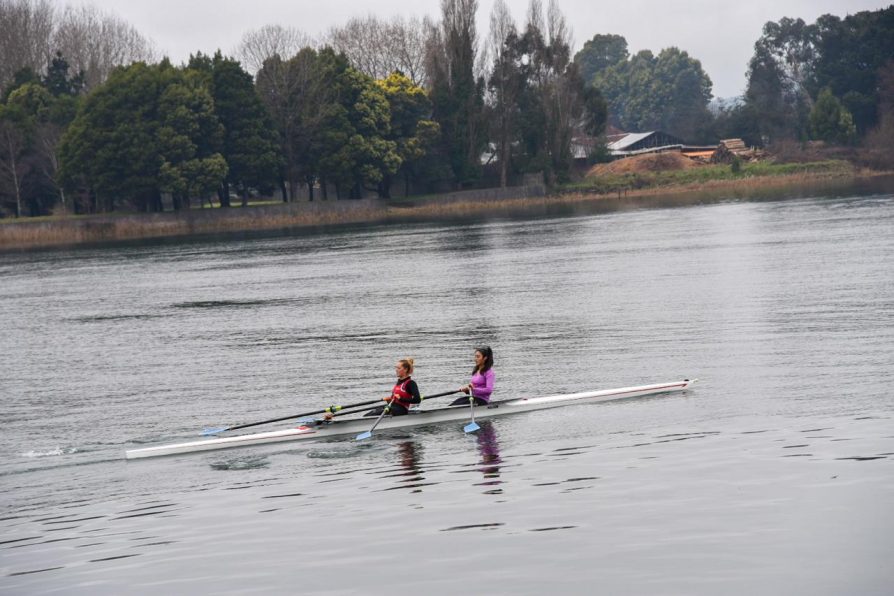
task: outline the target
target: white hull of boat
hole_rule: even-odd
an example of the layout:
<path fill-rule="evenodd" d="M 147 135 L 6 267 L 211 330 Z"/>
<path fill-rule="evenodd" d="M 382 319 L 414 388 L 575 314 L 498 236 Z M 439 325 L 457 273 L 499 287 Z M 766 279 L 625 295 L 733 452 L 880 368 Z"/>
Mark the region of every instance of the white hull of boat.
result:
<path fill-rule="evenodd" d="M 358 434 L 369 430 L 376 418 L 365 417 L 346 420 L 339 420 L 313 425 L 306 425 L 275 431 L 209 439 L 130 450 L 125 453 L 126 459 L 136 459 L 282 442 L 316 439 Z M 475 420 L 481 420 L 514 413 L 531 411 L 582 403 L 592 403 L 625 399 L 685 390 L 696 381 L 687 379 L 682 381 L 579 393 L 507 400 L 475 408 Z M 383 418 L 376 428 L 376 432 L 392 429 L 470 419 L 470 409 L 467 405 L 429 410 L 421 410 L 405 416 Z"/>

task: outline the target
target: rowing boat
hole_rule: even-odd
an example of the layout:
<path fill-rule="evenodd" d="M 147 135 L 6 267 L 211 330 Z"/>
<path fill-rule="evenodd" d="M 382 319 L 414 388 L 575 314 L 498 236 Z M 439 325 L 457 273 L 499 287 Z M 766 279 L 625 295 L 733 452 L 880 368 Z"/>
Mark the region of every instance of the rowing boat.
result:
<path fill-rule="evenodd" d="M 208 439 L 129 450 L 125 454 L 127 459 L 145 458 L 291 441 L 307 440 L 352 435 L 369 430 L 372 423 L 371 418 L 355 418 L 347 420 L 317 420 L 287 429 L 227 437 Z M 475 419 L 485 419 L 515 413 L 539 410 L 574 404 L 602 402 L 675 392 L 687 389 L 695 380 L 686 379 L 682 381 L 567 394 L 515 399 L 493 402 L 486 406 L 475 407 Z M 383 418 L 378 426 L 378 430 L 394 429 L 464 420 L 470 416 L 470 406 L 456 406 L 425 410 L 413 410 L 409 415 Z"/>

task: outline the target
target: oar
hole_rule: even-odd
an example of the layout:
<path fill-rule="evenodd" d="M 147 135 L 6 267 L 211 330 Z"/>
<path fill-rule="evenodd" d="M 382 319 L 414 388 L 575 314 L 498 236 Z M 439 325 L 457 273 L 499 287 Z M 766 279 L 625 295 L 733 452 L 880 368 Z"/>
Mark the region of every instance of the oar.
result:
<path fill-rule="evenodd" d="M 379 403 L 382 399 L 377 399 L 343 406 L 335 405 L 319 410 L 303 413 L 267 420 L 239 425 L 217 428 L 207 428 L 203 430 L 202 435 L 212 435 L 227 431 L 235 430 L 260 425 L 310 416 L 318 414 L 333 413 L 344 409 L 360 407 Z"/>
<path fill-rule="evenodd" d="M 474 396 L 472 394 L 470 388 L 470 396 L 469 396 L 471 415 L 471 421 L 469 424 L 465 425 L 463 429 L 465 433 L 468 433 L 476 431 L 480 429 L 480 426 L 476 423 L 474 418 L 475 402 Z"/>
<path fill-rule="evenodd" d="M 371 437 L 373 432 L 376 427 L 380 422 L 386 413 L 390 411 L 391 405 L 393 401 L 392 397 L 387 403 L 371 428 L 370 430 L 359 434 L 355 437 L 355 440 L 363 440 Z"/>
<path fill-rule="evenodd" d="M 358 405 L 350 405 L 334 407 L 330 408 L 331 417 L 335 417 L 356 414 L 358 410 L 365 409 L 369 404 L 366 403 Z M 424 395 L 420 396 L 420 402 L 427 399 L 431 399 L 453 394 L 459 392 L 459 390 L 454 390 L 452 391 L 444 392 L 427 396 Z M 300 422 L 317 422 L 321 420 L 320 418 L 308 417 L 297 421 Z"/>
<path fill-rule="evenodd" d="M 363 440 L 371 437 L 372 433 L 384 416 L 390 409 L 393 399 L 388 401 L 387 405 L 385 406 L 373 425 L 370 430 L 359 434 L 355 437 L 355 440 Z M 453 394 L 459 392 L 459 390 L 450 391 L 428 396 L 421 396 L 421 400 L 435 398 Z"/>

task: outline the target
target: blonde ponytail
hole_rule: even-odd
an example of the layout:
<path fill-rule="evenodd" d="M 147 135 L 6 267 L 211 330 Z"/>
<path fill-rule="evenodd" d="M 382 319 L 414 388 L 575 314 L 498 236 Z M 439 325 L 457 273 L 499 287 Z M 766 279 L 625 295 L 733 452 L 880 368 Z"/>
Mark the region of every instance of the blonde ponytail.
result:
<path fill-rule="evenodd" d="M 414 359 L 409 357 L 398 360 L 398 362 L 404 366 L 408 370 L 408 374 L 412 374 L 414 370 Z"/>

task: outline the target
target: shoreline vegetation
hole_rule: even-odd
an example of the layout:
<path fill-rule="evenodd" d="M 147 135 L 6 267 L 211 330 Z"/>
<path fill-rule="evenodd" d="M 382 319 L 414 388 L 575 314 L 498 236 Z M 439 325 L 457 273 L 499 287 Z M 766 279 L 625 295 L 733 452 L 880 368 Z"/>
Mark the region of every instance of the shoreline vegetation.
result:
<path fill-rule="evenodd" d="M 16 220 L 0 220 L 0 251 L 23 250 L 124 241 L 256 232 L 272 232 L 300 228 L 336 227 L 350 225 L 403 223 L 409 221 L 445 221 L 487 217 L 556 215 L 581 209 L 592 213 L 716 202 L 762 194 L 818 189 L 830 184 L 854 182 L 894 174 L 894 172 L 864 169 L 842 160 L 787 164 L 746 163 L 736 172 L 728 165 L 709 166 L 677 171 L 631 172 L 593 176 L 549 191 L 542 186 L 496 188 L 400 199 L 373 199 L 279 203 L 266 202 L 245 207 L 202 209 L 160 213 L 123 213 L 78 216 L 68 215 Z"/>

